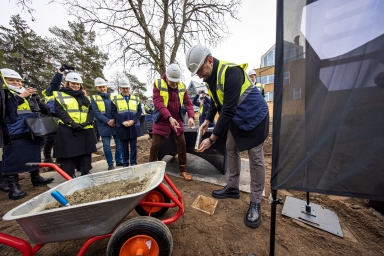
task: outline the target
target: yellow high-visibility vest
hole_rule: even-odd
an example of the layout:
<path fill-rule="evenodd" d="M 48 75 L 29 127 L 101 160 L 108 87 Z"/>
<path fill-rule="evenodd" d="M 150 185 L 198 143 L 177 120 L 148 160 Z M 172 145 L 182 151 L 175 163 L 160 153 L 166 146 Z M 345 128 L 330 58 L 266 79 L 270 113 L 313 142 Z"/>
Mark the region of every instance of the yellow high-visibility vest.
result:
<path fill-rule="evenodd" d="M 121 94 L 117 94 L 119 95 L 111 95 L 110 97 L 111 101 L 113 101 L 117 108 L 118 113 L 131 112 L 136 113 L 138 109 L 138 105 L 140 104 L 140 101 L 139 97 L 132 95 L 130 95 L 128 102 L 127 102 Z"/>
<path fill-rule="evenodd" d="M 99 113 L 105 114 L 106 110 L 105 105 L 103 98 L 99 95 L 94 95 L 92 96 L 97 106 L 99 111 L 101 112 Z"/>
<path fill-rule="evenodd" d="M 248 77 L 246 71 L 248 65 L 247 63 L 238 65 L 236 64 L 224 61 L 220 61 L 218 67 L 217 77 L 216 88 L 217 97 L 219 101 L 219 102 L 214 101 L 217 106 L 218 102 L 221 106 L 223 105 L 224 97 L 225 72 L 228 67 L 233 67 L 237 66 L 241 68 L 243 70 L 245 79 L 240 92 L 240 96 L 238 104 L 239 106 L 242 102 L 252 90 L 255 86 Z M 207 86 L 208 91 L 211 98 L 212 99 L 214 99 L 213 95 L 209 88 L 209 86 Z"/>
<path fill-rule="evenodd" d="M 159 90 L 164 102 L 164 104 L 167 108 L 169 99 L 168 87 L 167 83 L 162 79 L 158 79 L 154 81 L 154 84 Z M 178 85 L 178 93 L 180 104 L 181 107 L 183 105 L 184 95 L 186 91 L 186 87 L 183 82 L 179 82 Z"/>
<path fill-rule="evenodd" d="M 75 123 L 79 123 L 80 124 L 86 122 L 89 109 L 89 106 L 83 106 L 80 108 L 78 103 L 76 99 L 70 95 L 63 92 L 58 91 L 54 91 L 53 94 L 56 100 L 63 108 L 69 115 L 73 120 Z M 82 129 L 89 129 L 94 127 L 91 124 L 86 126 Z M 63 120 L 59 120 L 59 124 L 60 123 L 64 124 Z M 70 124 L 66 124 L 64 125 L 71 126 Z"/>

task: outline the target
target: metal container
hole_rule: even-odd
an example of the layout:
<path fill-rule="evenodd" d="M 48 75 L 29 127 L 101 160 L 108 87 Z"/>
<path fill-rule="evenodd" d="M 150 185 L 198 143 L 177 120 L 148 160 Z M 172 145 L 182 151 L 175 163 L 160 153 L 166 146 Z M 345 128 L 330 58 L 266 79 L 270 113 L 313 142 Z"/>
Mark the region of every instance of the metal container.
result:
<path fill-rule="evenodd" d="M 24 230 L 32 242 L 36 244 L 41 244 L 89 237 L 107 234 L 113 232 L 119 224 L 147 193 L 158 186 L 162 181 L 164 177 L 166 162 L 160 161 L 97 173 L 79 177 L 65 182 L 35 197 L 11 210 L 3 216 L 3 220 L 16 220 Z M 65 196 L 70 195 L 76 191 L 81 189 L 90 188 L 113 182 L 128 182 L 136 179 L 137 183 L 143 180 L 148 180 L 148 186 L 140 192 L 123 196 L 71 206 L 41 211 L 47 205 L 56 200 L 50 194 L 56 190 Z"/>
<path fill-rule="evenodd" d="M 202 130 L 200 129 L 198 129 L 198 132 L 195 145 L 194 151 L 196 152 L 198 149 L 201 143 L 203 134 L 202 135 Z"/>

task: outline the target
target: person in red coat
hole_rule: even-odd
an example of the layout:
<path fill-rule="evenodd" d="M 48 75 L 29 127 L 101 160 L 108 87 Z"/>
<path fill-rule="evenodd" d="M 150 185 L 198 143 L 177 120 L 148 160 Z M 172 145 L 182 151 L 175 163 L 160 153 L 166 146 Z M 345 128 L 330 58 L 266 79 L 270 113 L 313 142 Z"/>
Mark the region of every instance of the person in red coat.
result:
<path fill-rule="evenodd" d="M 161 79 L 154 80 L 153 85 L 153 99 L 155 107 L 154 115 L 155 119 L 152 128 L 153 135 L 152 139 L 152 143 L 150 151 L 149 162 L 157 161 L 158 153 L 161 146 L 165 138 L 168 138 L 171 133 L 176 143 L 178 156 L 180 174 L 184 179 L 189 181 L 192 180 L 192 176 L 187 172 L 186 167 L 187 158 L 186 157 L 186 144 L 184 134 L 184 125 L 181 113 L 181 107 L 184 105 L 188 115 L 188 126 L 190 127 L 194 125 L 194 114 L 192 102 L 189 96 L 185 85 L 181 81 L 181 72 L 179 66 L 176 64 L 170 64 L 166 70 L 166 74 L 163 75 Z"/>

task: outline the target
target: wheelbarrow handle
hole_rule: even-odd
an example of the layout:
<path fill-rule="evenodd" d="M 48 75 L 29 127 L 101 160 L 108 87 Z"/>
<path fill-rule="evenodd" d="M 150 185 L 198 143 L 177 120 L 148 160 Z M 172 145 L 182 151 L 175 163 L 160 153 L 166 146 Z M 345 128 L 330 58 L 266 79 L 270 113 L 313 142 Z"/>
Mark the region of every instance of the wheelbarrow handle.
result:
<path fill-rule="evenodd" d="M 25 166 L 28 167 L 39 167 L 39 164 L 41 163 L 26 163 Z"/>
<path fill-rule="evenodd" d="M 72 178 L 72 177 L 68 175 L 68 174 L 55 164 L 51 163 L 26 163 L 25 166 L 30 167 L 48 167 L 53 169 L 60 174 L 63 178 L 67 180 L 71 180 Z"/>

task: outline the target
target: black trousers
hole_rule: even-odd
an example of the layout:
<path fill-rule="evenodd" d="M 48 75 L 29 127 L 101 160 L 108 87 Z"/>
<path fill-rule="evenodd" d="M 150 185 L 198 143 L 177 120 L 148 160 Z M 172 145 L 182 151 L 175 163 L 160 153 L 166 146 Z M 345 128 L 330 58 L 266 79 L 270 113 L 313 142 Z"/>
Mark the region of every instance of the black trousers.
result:
<path fill-rule="evenodd" d="M 91 154 L 85 154 L 79 156 L 68 158 L 60 158 L 60 168 L 65 171 L 68 175 L 72 177 L 75 173 L 75 169 L 81 173 L 85 173 L 91 170 L 92 169 L 91 160 Z"/>
<path fill-rule="evenodd" d="M 44 138 L 44 145 L 43 154 L 45 158 L 51 158 L 51 153 L 55 140 L 55 136 L 48 136 Z"/>

